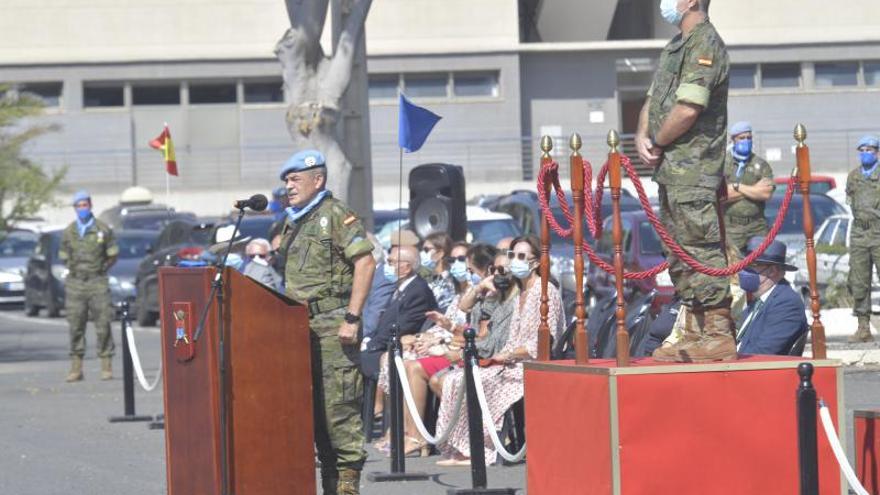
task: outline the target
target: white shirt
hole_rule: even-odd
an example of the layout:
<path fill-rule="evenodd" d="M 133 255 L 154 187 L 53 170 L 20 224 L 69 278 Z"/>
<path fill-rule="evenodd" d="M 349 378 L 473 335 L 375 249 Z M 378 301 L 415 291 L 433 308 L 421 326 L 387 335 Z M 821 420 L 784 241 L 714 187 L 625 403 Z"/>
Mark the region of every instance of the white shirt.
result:
<path fill-rule="evenodd" d="M 406 288 L 418 275 L 415 272 L 406 279 L 399 284 L 393 296 L 391 297 L 399 297 Z"/>

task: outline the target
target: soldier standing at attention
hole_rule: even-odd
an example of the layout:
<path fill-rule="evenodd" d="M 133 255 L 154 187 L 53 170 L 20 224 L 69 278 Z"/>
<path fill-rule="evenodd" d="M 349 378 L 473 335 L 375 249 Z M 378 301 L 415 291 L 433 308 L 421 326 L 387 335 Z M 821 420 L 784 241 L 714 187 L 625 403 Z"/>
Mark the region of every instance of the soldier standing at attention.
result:
<path fill-rule="evenodd" d="M 772 169 L 768 163 L 752 152 L 752 128 L 749 122 L 738 122 L 731 126 L 729 133 L 732 144 L 731 151 L 725 156 L 724 173 L 727 185 L 727 197 L 725 211 L 725 229 L 728 241 L 740 252 L 744 252 L 750 238 L 756 236 L 765 237 L 770 230 L 764 214 L 766 201 L 771 197 L 775 188 Z"/>
<path fill-rule="evenodd" d="M 859 321 L 856 333 L 848 338 L 849 342 L 870 342 L 874 340 L 870 330 L 871 298 L 871 287 L 874 268 L 880 272 L 880 167 L 877 160 L 880 155 L 880 140 L 874 136 L 864 136 L 857 145 L 861 166 L 849 173 L 846 185 L 846 200 L 852 211 L 853 221 L 850 233 L 850 268 L 848 276 L 848 287 L 854 299 L 854 313 Z"/>
<path fill-rule="evenodd" d="M 362 310 L 370 288 L 375 267 L 372 252 L 373 248 L 358 217 L 344 204 L 325 189 L 327 173 L 324 155 L 314 149 L 294 154 L 281 168 L 280 179 L 285 181 L 289 206 L 286 210 L 287 218 L 283 227 L 280 256 L 286 256 L 285 272 L 286 292 L 289 297 L 309 307 L 315 420 L 315 438 L 320 462 L 323 493 L 344 495 L 359 494 L 360 475 L 365 458 L 361 413 L 363 382 L 359 367 L 359 350 L 358 333 Z"/>
<path fill-rule="evenodd" d="M 109 269 L 116 261 L 119 251 L 111 228 L 93 216 L 91 199 L 88 192 L 80 191 L 75 194 L 72 203 L 78 217 L 62 233 L 59 257 L 69 270 L 65 282 L 65 309 L 69 324 L 71 368 L 65 381 L 72 382 L 83 380 L 82 364 L 85 351 L 85 331 L 89 315 L 94 320 L 98 342 L 98 355 L 101 359 L 101 380 L 112 379 L 112 355 L 115 347 L 111 332 L 111 322 L 113 315 L 108 276 Z"/>
<path fill-rule="evenodd" d="M 720 231 L 718 194 L 721 183 L 725 156 L 729 60 L 724 42 L 708 19 L 709 0 L 662 0 L 660 6 L 664 19 L 682 30 L 665 47 L 640 117 L 636 138 L 637 151 L 645 164 L 655 167 L 654 179 L 659 185 L 661 218 L 679 245 L 704 266 L 723 268 L 727 264 Z M 677 293 L 690 310 L 682 340 L 674 345 L 657 349 L 652 356 L 658 361 L 701 362 L 736 359 L 736 352 L 730 308 L 729 279 L 699 274 L 666 249 L 669 271 Z"/>

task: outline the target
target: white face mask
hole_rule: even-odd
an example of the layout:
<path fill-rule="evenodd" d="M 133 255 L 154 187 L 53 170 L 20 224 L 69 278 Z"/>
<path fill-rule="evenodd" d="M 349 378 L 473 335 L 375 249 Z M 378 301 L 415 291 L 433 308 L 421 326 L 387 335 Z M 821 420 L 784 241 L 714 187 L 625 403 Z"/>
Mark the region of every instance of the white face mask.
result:
<path fill-rule="evenodd" d="M 661 16 L 663 17 L 665 21 L 675 26 L 679 26 L 683 18 L 683 12 L 678 12 L 678 0 L 661 0 L 660 7 Z"/>

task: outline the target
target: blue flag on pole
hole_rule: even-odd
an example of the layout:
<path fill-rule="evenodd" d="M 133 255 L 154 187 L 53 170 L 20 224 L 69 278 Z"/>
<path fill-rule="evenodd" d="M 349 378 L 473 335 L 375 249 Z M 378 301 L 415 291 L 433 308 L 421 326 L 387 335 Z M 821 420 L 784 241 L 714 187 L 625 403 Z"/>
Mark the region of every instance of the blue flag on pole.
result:
<path fill-rule="evenodd" d="M 420 149 L 435 125 L 442 118 L 427 109 L 418 106 L 410 102 L 402 92 L 399 96 L 399 122 L 398 139 L 399 147 L 410 153 L 414 152 Z"/>

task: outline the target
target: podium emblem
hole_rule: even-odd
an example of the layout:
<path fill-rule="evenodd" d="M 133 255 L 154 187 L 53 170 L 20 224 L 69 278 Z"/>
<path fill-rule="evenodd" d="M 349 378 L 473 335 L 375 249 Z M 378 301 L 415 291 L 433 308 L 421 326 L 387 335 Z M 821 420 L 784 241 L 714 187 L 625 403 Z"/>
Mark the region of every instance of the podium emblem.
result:
<path fill-rule="evenodd" d="M 176 302 L 172 304 L 172 311 L 174 330 L 174 339 L 172 345 L 175 357 L 178 362 L 183 363 L 192 360 L 194 356 L 194 344 L 192 338 L 192 318 L 191 303 L 187 302 Z"/>

